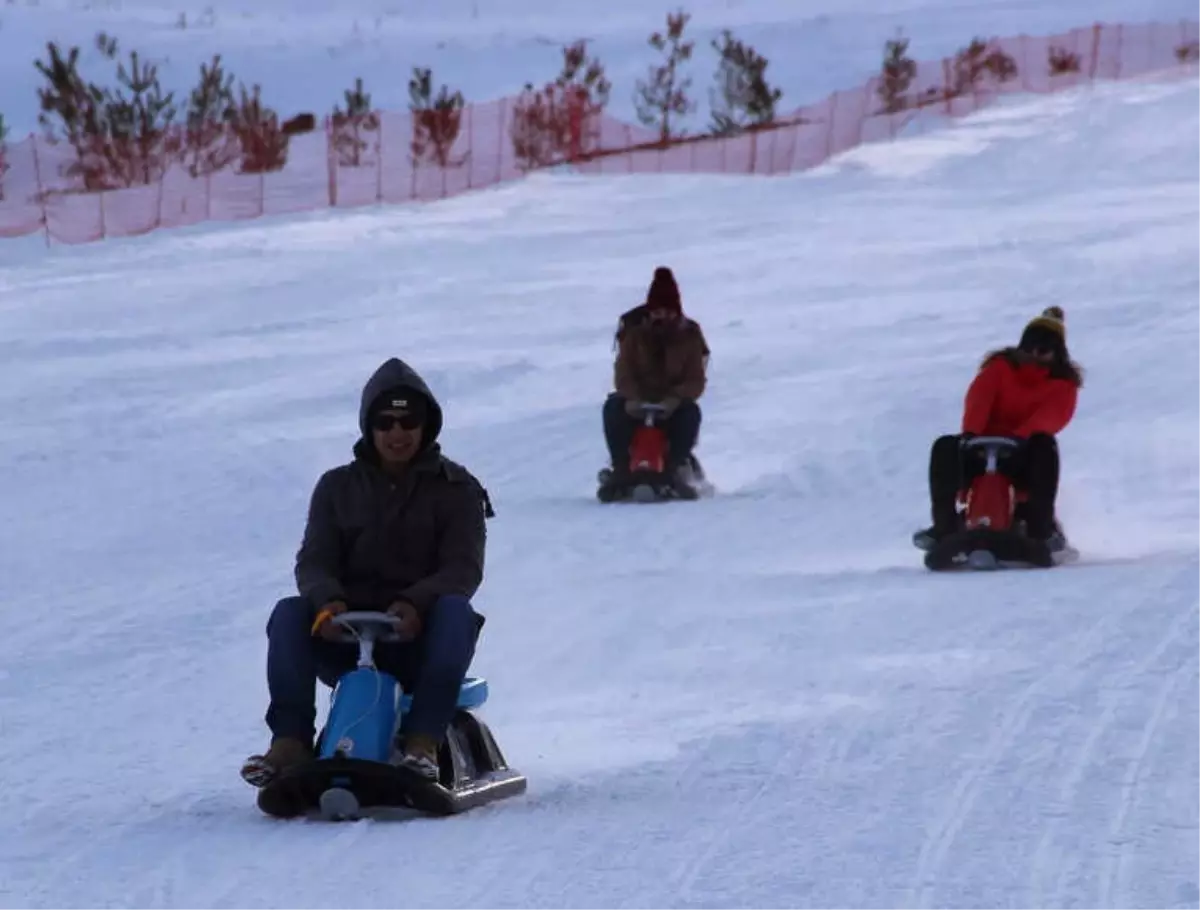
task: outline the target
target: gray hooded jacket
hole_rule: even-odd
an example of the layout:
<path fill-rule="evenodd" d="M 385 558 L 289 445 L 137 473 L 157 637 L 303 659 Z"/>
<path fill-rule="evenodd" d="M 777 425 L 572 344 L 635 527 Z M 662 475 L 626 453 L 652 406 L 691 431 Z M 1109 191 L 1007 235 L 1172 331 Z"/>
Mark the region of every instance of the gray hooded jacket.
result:
<path fill-rule="evenodd" d="M 303 540 L 296 558 L 295 577 L 299 591 L 317 607 L 341 599 L 353 609 L 385 609 L 396 600 L 407 600 L 423 613 L 445 594 L 472 598 L 482 581 L 486 540 L 485 519 L 494 515 L 485 489 L 468 470 L 443 456 L 437 441 L 443 422 L 442 408 L 420 376 L 404 362 L 392 357 L 378 368 L 363 388 L 359 418 L 361 437 L 354 447 L 354 461 L 323 473 L 312 494 Z M 393 478 L 380 468 L 368 423 L 371 406 L 381 394 L 399 388 L 423 395 L 429 408 L 421 449 L 401 478 Z"/>

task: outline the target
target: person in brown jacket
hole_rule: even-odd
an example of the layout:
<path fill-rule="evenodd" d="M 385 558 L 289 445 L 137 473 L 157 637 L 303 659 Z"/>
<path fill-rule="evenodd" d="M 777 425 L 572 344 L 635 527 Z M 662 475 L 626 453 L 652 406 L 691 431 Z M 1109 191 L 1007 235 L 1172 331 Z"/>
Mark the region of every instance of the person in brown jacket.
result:
<path fill-rule="evenodd" d="M 268 621 L 267 677 L 270 703 L 265 717 L 273 737 L 268 753 L 248 758 L 241 775 L 254 786 L 265 787 L 282 769 L 313 758 L 316 683 L 319 678 L 330 686 L 356 665 L 357 648 L 336 641 L 338 628 L 331 617 L 348 610 L 385 611 L 397 617 L 403 642 L 382 644 L 375 650 L 379 668 L 397 677 L 414 699 L 404 722 L 402 763 L 431 780 L 437 777 L 436 753 L 452 716 L 484 620 L 470 602 L 482 580 L 486 540 L 485 519 L 494 515 L 485 489 L 467 469 L 442 455 L 437 440 L 443 425 L 443 410 L 421 377 L 403 361 L 393 358 L 382 364 L 363 388 L 359 416 L 360 436 L 351 462 L 325 471 L 315 486 L 295 567 L 298 595 L 278 601 Z"/>
<path fill-rule="evenodd" d="M 603 425 L 612 466 L 611 484 L 618 485 L 627 479 L 629 450 L 642 402 L 661 404 L 666 410 L 664 426 L 669 446 L 667 473 L 674 483 L 680 467 L 691 460 L 701 424 L 701 412 L 697 402 L 705 390 L 707 365 L 710 352 L 699 323 L 683 315 L 680 291 L 671 269 L 660 266 L 655 271 L 644 303 L 622 315 L 616 335 L 618 349 L 614 367 L 615 391 L 608 396 L 603 409 Z"/>

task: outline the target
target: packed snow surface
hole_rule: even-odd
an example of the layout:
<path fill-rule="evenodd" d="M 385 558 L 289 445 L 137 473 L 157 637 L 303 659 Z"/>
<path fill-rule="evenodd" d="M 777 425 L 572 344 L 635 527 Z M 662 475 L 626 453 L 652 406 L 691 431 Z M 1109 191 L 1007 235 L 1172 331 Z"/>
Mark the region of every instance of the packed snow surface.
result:
<path fill-rule="evenodd" d="M 1198 92 L 1195 78 L 1011 101 L 932 134 L 859 150 L 807 175 L 776 179 L 542 177 L 434 205 L 205 227 L 46 253 L 34 237 L 0 244 L 0 502 L 0 591 L 7 625 L 0 643 L 0 904 L 7 906 L 494 906 L 1196 907 L 1198 903 L 1198 334 Z M 497 508 L 478 608 L 489 617 L 474 667 L 493 687 L 483 714 L 530 786 L 526 795 L 454 819 L 335 826 L 264 819 L 236 771 L 244 755 L 265 747 L 264 623 L 275 600 L 292 592 L 291 567 L 312 485 L 321 471 L 350 457 L 361 385 L 380 361 L 396 354 L 419 368 L 446 406 L 445 449 L 484 480 Z M 1062 436 L 1061 514 L 1081 562 L 1049 571 L 942 577 L 925 572 L 908 536 L 927 521 L 926 470 L 930 441 L 957 428 L 964 390 L 985 350 L 1016 341 L 1025 322 L 1051 303 L 1065 306 L 1072 354 L 1088 369 L 1076 419 Z M 654 507 L 598 505 L 593 480 L 604 459 L 599 407 L 611 384 L 612 330 L 660 264 L 670 264 L 714 351 L 699 453 L 718 490 L 713 500 Z"/>

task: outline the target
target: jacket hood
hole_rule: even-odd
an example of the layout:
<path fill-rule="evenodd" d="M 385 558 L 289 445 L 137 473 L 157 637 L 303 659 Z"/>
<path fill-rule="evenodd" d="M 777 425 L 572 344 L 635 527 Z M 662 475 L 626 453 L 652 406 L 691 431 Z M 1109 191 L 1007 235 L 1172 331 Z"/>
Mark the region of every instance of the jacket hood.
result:
<path fill-rule="evenodd" d="M 369 441 L 371 437 L 368 421 L 372 405 L 384 393 L 400 388 L 420 395 L 426 400 L 428 415 L 421 446 L 422 450 L 429 449 L 437 440 L 443 427 L 443 414 L 441 406 L 423 379 L 414 369 L 398 358 L 390 358 L 379 366 L 363 387 L 359 416 L 359 426 L 363 441 Z"/>

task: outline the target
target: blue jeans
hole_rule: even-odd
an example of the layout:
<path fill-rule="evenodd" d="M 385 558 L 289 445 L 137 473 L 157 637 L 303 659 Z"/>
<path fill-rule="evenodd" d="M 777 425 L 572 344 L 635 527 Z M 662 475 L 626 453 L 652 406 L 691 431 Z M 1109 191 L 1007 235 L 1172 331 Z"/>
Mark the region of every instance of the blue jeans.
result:
<path fill-rule="evenodd" d="M 472 660 L 479 626 L 468 598 L 445 595 L 423 617 L 423 633 L 412 643 L 377 643 L 373 656 L 379 669 L 396 677 L 412 698 L 412 707 L 403 724 L 404 732 L 429 735 L 440 741 L 455 713 L 459 691 Z M 267 624 L 268 645 L 267 672 L 270 703 L 265 718 L 274 738 L 293 737 L 311 745 L 315 732 L 317 679 L 332 688 L 340 677 L 357 666 L 358 645 L 330 642 L 310 632 L 317 610 L 307 598 L 291 597 L 278 601 Z"/>

